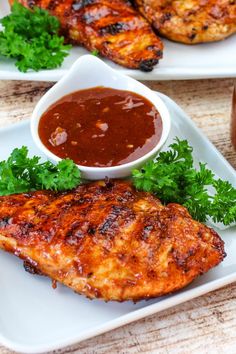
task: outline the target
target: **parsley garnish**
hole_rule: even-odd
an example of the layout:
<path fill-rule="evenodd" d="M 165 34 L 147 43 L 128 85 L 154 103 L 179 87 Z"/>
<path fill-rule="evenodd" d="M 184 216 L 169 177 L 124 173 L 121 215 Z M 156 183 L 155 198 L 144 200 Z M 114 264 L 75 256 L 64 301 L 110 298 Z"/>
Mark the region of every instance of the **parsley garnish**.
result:
<path fill-rule="evenodd" d="M 98 56 L 99 55 L 99 51 L 95 49 L 96 50 L 94 50 L 90 53 L 95 56 Z"/>
<path fill-rule="evenodd" d="M 47 189 L 59 191 L 75 188 L 80 182 L 80 172 L 79 170 L 72 160 L 68 159 L 61 160 L 57 165 L 54 165 L 48 161 L 40 163 L 40 157 L 35 156 L 31 158 L 28 157 L 28 148 L 24 146 L 18 150 L 18 148 L 14 149 L 9 158 L 5 161 L 0 161 L 0 195 L 7 195 L 15 193 L 19 193 L 42 189 Z"/>
<path fill-rule="evenodd" d="M 155 160 L 147 162 L 140 170 L 133 170 L 133 183 L 137 189 L 154 193 L 164 203 L 175 202 L 184 205 L 188 210 L 192 217 L 200 221 L 206 221 L 209 217 L 215 222 L 221 222 L 226 225 L 236 222 L 236 189 L 228 182 L 220 179 L 216 179 L 212 171 L 206 168 L 206 164 L 199 163 L 199 169 L 194 169 L 193 164 L 192 149 L 186 140 L 180 140 L 176 137 L 176 141 L 170 145 L 170 150 L 165 152 L 161 152 Z M 209 188 L 214 192 L 209 194 Z"/>
<path fill-rule="evenodd" d="M 138 190 L 142 190 L 156 194 L 159 199 L 165 204 L 170 203 L 178 203 L 184 205 L 188 210 L 192 217 L 203 222 L 210 218 L 215 222 L 220 222 L 226 225 L 236 222 L 236 189 L 228 182 L 216 178 L 211 170 L 207 169 L 205 164 L 199 162 L 199 168 L 195 169 L 193 165 L 192 149 L 186 140 L 180 140 L 176 137 L 176 142 L 170 145 L 170 149 L 165 152 L 161 152 L 155 160 L 147 162 L 140 170 L 132 170 L 133 183 Z M 61 191 L 75 188 L 80 182 L 80 171 L 72 160 L 67 159 L 61 160 L 56 166 L 48 161 L 40 163 L 40 157 L 35 156 L 31 158 L 28 157 L 28 148 L 24 147 L 14 149 L 10 156 L 7 160 L 0 162 L 0 195 L 6 195 L 25 192 L 42 189 L 48 189 L 57 191 Z M 209 188 L 214 192 L 209 193 Z"/>
<path fill-rule="evenodd" d="M 35 7 L 31 10 L 26 8 L 17 2 L 15 1 L 11 9 L 11 14 L 0 20 L 0 23 L 3 25 L 4 29 L 0 34 L 0 55 L 7 57 L 16 59 L 16 65 L 20 71 L 25 72 L 29 69 L 33 69 L 34 71 L 38 71 L 41 69 L 52 69 L 61 65 L 64 59 L 68 54 L 68 50 L 72 47 L 69 45 L 64 45 L 64 38 L 58 35 L 60 25 L 58 20 L 56 17 L 52 16 L 45 10 Z"/>

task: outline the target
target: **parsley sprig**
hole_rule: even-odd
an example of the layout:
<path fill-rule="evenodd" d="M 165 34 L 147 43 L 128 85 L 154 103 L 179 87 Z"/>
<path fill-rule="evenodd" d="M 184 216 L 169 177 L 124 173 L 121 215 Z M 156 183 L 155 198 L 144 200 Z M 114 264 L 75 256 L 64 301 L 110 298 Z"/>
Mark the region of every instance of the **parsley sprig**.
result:
<path fill-rule="evenodd" d="M 154 161 L 149 161 L 139 170 L 132 170 L 133 183 L 138 190 L 142 190 L 156 194 L 159 199 L 165 204 L 172 202 L 178 203 L 184 205 L 188 210 L 192 217 L 203 222 L 210 218 L 215 222 L 219 222 L 228 225 L 236 222 L 236 190 L 229 182 L 216 178 L 211 170 L 207 169 L 206 165 L 200 162 L 197 170 L 193 164 L 192 149 L 186 140 L 180 140 L 176 137 L 176 141 L 170 145 L 170 150 L 160 153 Z M 81 181 L 79 170 L 72 160 L 67 159 L 61 160 L 56 166 L 48 161 L 41 163 L 40 157 L 36 156 L 28 158 L 28 148 L 24 147 L 14 149 L 8 159 L 0 162 L 0 195 L 6 195 L 25 192 L 42 189 L 61 191 L 75 188 Z"/>
<path fill-rule="evenodd" d="M 228 182 L 216 178 L 211 170 L 207 169 L 206 164 L 199 163 L 199 168 L 195 169 L 193 165 L 192 148 L 186 140 L 180 140 L 176 137 L 176 141 L 170 145 L 170 149 L 165 152 L 161 152 L 155 160 L 147 162 L 140 170 L 133 170 L 133 183 L 137 189 L 154 193 L 164 203 L 175 202 L 184 205 L 188 210 L 192 217 L 200 221 L 206 221 L 209 217 L 215 222 L 219 222 L 227 225 L 236 222 L 236 189 Z"/>
<path fill-rule="evenodd" d="M 21 149 L 15 148 L 8 159 L 0 162 L 0 195 L 7 195 L 15 193 L 19 193 L 42 189 L 60 191 L 75 188 L 80 182 L 80 172 L 79 170 L 72 160 L 68 159 L 61 160 L 57 165 L 54 165 L 48 161 L 40 163 L 40 157 L 36 156 L 29 158 L 28 155 L 28 148 L 24 146 Z"/>
<path fill-rule="evenodd" d="M 69 45 L 64 45 L 64 39 L 59 33 L 60 24 L 57 18 L 51 15 L 45 10 L 36 7 L 32 10 L 26 8 L 22 5 L 15 1 L 11 9 L 11 14 L 0 20 L 0 22 L 5 29 L 0 33 L 0 55 L 7 57 L 16 59 L 16 65 L 20 71 L 25 72 L 29 69 L 33 69 L 34 71 L 38 71 L 41 69 L 52 69 L 61 65 L 64 59 L 68 54 L 68 50 L 72 47 Z"/>

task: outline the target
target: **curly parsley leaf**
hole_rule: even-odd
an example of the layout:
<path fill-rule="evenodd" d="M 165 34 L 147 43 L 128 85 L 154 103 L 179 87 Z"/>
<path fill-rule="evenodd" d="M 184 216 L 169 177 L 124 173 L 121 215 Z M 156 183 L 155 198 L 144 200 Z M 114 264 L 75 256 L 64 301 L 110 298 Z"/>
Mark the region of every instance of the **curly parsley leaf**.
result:
<path fill-rule="evenodd" d="M 212 218 L 214 222 L 221 221 L 226 225 L 228 225 L 236 221 L 236 189 L 232 187 L 232 185 L 227 181 L 223 181 L 219 179 L 213 181 L 213 185 L 215 189 L 216 192 L 213 199 L 210 211 L 210 215 Z M 224 213 L 221 212 L 224 211 L 228 211 Z"/>
<path fill-rule="evenodd" d="M 199 162 L 199 168 L 195 169 L 193 165 L 192 149 L 186 140 L 180 140 L 176 137 L 176 141 L 170 145 L 169 151 L 161 152 L 155 160 L 147 162 L 140 170 L 133 170 L 132 173 L 134 185 L 137 189 L 155 193 L 163 203 L 175 202 L 184 205 L 192 216 L 199 221 L 205 221 L 210 217 L 215 222 L 221 222 L 227 225 L 236 222 L 236 190 L 229 182 L 216 179 L 212 171 L 206 168 L 205 164 Z M 209 192 L 210 188 L 213 192 Z"/>
<path fill-rule="evenodd" d="M 72 160 L 66 159 L 62 160 L 56 165 L 54 165 L 48 161 L 40 163 L 40 157 L 35 156 L 31 158 L 28 157 L 28 149 L 24 146 L 21 149 L 15 148 L 9 157 L 6 161 L 0 162 L 0 195 L 7 195 L 15 193 L 19 193 L 42 189 L 46 189 L 60 191 L 75 188 L 80 182 L 80 172 L 79 170 Z"/>
<path fill-rule="evenodd" d="M 99 55 L 99 51 L 95 49 L 96 50 L 91 51 L 91 54 L 95 56 L 98 56 Z"/>
<path fill-rule="evenodd" d="M 68 54 L 68 50 L 72 47 L 69 45 L 64 45 L 64 39 L 59 33 L 60 24 L 57 18 L 51 15 L 45 10 L 36 7 L 32 10 L 26 8 L 22 5 L 15 1 L 13 5 L 11 14 L 0 20 L 0 22 L 5 29 L 0 33 L 0 55 L 10 58 L 16 58 L 16 65 L 20 71 L 25 72 L 30 69 L 37 71 L 41 69 L 52 69 L 61 65 L 64 59 Z"/>

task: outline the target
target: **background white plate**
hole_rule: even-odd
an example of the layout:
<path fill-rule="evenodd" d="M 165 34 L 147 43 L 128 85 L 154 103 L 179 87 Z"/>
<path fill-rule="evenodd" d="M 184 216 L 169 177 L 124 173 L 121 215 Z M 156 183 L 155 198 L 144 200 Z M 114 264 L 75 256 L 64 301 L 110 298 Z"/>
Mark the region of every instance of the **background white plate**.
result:
<path fill-rule="evenodd" d="M 175 43 L 164 39 L 165 50 L 164 48 L 164 57 L 152 72 L 148 73 L 141 72 L 140 70 L 130 70 L 115 64 L 108 60 L 104 59 L 109 65 L 125 74 L 139 80 L 158 80 L 191 79 L 209 78 L 236 77 L 236 35 L 235 35 L 223 41 L 214 43 L 200 44 L 191 46 Z M 63 64 L 59 69 L 51 70 L 44 70 L 37 72 L 20 73 L 14 64 L 13 60 L 0 58 L 0 79 L 21 80 L 50 81 L 58 81 L 68 70 L 74 61 L 80 56 L 89 52 L 82 47 L 74 47 L 71 51 L 69 56 L 65 60 Z M 0 0 L 0 18 L 6 15 L 9 11 L 8 0 Z"/>
<path fill-rule="evenodd" d="M 133 321 L 178 304 L 230 283 L 236 280 L 236 226 L 219 232 L 225 243 L 226 251 L 228 255 L 220 265 L 195 281 L 189 286 L 176 294 L 135 304 L 130 302 L 122 303 L 107 303 L 97 300 L 90 301 L 82 296 L 78 296 L 69 289 L 59 284 L 56 290 L 52 290 L 50 281 L 47 277 L 34 276 L 24 271 L 22 261 L 11 255 L 0 250 L 0 342 L 15 351 L 25 353 L 38 353 L 51 350 L 75 343 Z M 172 119 L 172 130 L 166 145 L 170 144 L 175 136 L 188 139 L 189 143 L 194 147 L 196 163 L 199 160 L 207 162 L 210 168 L 222 178 L 227 179 L 236 187 L 236 174 L 234 170 L 210 142 L 204 137 L 191 120 L 174 102 L 162 94 L 161 96 L 168 106 Z M 10 153 L 14 147 L 28 146 L 31 154 L 40 155 L 40 151 L 35 146 L 30 135 L 29 120 L 28 122 L 19 123 L 0 130 L 0 160 L 5 159 Z"/>

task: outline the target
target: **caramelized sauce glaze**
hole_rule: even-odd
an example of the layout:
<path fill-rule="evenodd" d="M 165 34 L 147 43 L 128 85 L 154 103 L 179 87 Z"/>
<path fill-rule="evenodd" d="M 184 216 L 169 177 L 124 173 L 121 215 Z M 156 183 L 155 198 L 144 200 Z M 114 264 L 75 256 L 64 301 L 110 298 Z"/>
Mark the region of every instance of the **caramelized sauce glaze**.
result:
<path fill-rule="evenodd" d="M 42 116 L 39 123 L 39 136 L 44 145 L 52 152 L 56 155 L 62 158 L 70 158 L 76 163 L 80 165 L 98 167 L 107 167 L 121 165 L 135 160 L 141 157 L 154 148 L 160 139 L 162 132 L 162 121 L 158 112 L 151 102 L 145 98 L 133 92 L 101 87 L 95 87 L 95 88 L 77 91 L 63 97 L 51 106 Z"/>

